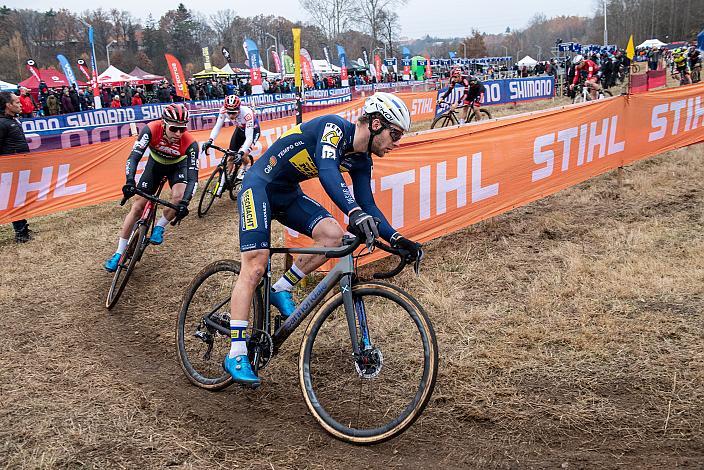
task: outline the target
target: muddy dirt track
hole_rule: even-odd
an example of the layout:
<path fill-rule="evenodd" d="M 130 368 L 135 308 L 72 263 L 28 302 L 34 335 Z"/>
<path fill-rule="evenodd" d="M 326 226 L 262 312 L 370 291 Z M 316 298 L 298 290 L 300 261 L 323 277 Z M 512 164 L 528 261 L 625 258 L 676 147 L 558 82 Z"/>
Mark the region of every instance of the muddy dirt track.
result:
<path fill-rule="evenodd" d="M 0 230 L 1 289 L 0 351 L 0 465 L 15 468 L 667 468 L 704 466 L 704 188 L 701 179 L 704 152 L 700 145 L 671 153 L 626 168 L 627 186 L 619 189 L 613 172 L 427 245 L 429 255 L 419 279 L 406 272 L 396 280 L 425 304 L 438 332 L 441 362 L 436 391 L 423 416 L 402 437 L 374 447 L 353 447 L 326 436 L 307 411 L 299 389 L 295 363 L 301 336 L 292 337 L 278 359 L 263 373 L 264 386 L 253 392 L 234 387 L 214 394 L 190 386 L 176 360 L 174 342 L 175 317 L 183 290 L 198 269 L 218 258 L 236 258 L 236 221 L 232 202 L 220 200 L 204 221 L 191 216 L 177 229 L 169 229 L 163 246 L 150 248 L 116 309 L 108 314 L 103 305 L 110 278 L 100 265 L 112 253 L 124 209 L 107 204 L 34 220 L 37 241 L 20 246 L 10 242 L 10 228 Z"/>

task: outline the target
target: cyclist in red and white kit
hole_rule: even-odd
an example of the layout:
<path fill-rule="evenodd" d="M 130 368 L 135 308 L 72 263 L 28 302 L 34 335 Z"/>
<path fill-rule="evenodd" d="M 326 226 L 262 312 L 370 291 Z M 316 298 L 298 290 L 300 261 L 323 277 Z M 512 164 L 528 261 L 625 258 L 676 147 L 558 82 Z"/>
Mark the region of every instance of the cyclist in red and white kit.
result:
<path fill-rule="evenodd" d="M 599 81 L 600 76 L 599 71 L 600 67 L 593 61 L 588 59 L 585 60 L 582 55 L 577 55 L 572 60 L 572 62 L 575 67 L 573 82 L 570 86 L 570 90 L 573 90 L 575 85 L 579 83 L 583 73 L 585 74 L 585 78 L 584 85 L 589 88 L 590 95 L 593 100 L 597 100 L 597 93 L 601 88 Z"/>
<path fill-rule="evenodd" d="M 247 168 L 251 166 L 253 160 L 250 154 L 260 135 L 260 126 L 254 110 L 248 106 L 242 105 L 239 97 L 235 95 L 229 95 L 225 97 L 223 108 L 220 109 L 216 123 L 210 134 L 209 139 L 202 146 L 202 151 L 206 153 L 221 130 L 223 125 L 226 120 L 236 126 L 231 138 L 229 146 L 230 150 L 237 151 L 243 162 L 240 172 L 236 177 L 241 180 Z M 231 171 L 231 163 L 228 161 L 228 171 Z"/>

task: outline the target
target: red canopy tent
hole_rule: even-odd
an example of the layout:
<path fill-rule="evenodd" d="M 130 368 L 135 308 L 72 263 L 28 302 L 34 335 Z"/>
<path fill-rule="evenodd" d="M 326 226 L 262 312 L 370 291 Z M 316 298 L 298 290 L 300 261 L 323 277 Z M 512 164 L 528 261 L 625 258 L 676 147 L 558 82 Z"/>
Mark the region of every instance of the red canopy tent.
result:
<path fill-rule="evenodd" d="M 64 86 L 70 87 L 71 85 L 62 72 L 54 69 L 39 69 L 39 73 L 41 78 L 49 88 L 60 88 Z M 38 93 L 39 87 L 39 82 L 33 75 L 17 85 L 19 86 L 26 87 L 34 94 Z M 77 79 L 77 85 L 80 87 L 84 87 L 88 85 L 84 82 Z"/>
<path fill-rule="evenodd" d="M 162 81 L 165 77 L 158 75 L 149 73 L 144 71 L 138 67 L 136 67 L 130 72 L 130 76 L 131 75 L 138 78 L 143 81 L 144 84 L 156 84 Z"/>

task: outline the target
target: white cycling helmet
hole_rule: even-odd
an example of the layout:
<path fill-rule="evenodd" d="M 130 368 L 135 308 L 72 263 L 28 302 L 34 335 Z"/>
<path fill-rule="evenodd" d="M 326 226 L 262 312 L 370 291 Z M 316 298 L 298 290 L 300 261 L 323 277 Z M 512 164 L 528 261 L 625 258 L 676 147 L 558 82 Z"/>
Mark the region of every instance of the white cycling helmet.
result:
<path fill-rule="evenodd" d="M 378 112 L 389 123 L 397 126 L 405 132 L 410 131 L 411 122 L 410 113 L 404 101 L 392 93 L 378 92 L 366 99 L 363 109 L 364 114 L 370 115 Z"/>
<path fill-rule="evenodd" d="M 582 55 L 577 55 L 573 57 L 572 62 L 573 64 L 577 65 L 581 63 L 584 59 Z"/>

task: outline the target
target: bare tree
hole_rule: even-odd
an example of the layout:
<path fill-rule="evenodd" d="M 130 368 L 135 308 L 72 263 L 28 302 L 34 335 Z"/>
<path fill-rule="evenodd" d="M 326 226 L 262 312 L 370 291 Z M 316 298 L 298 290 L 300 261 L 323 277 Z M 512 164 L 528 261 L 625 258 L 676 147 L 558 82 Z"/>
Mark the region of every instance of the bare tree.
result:
<path fill-rule="evenodd" d="M 406 3 L 408 0 L 356 0 L 359 20 L 362 22 L 367 33 L 371 36 L 370 51 L 374 49 L 379 40 L 380 35 L 383 30 L 383 25 L 382 21 L 383 17 L 393 12 L 398 7 Z"/>
<path fill-rule="evenodd" d="M 388 55 L 394 55 L 394 42 L 397 38 L 400 30 L 400 24 L 398 14 L 392 11 L 382 10 L 381 19 L 380 21 L 382 26 L 381 36 L 384 44 L 385 51 L 388 51 Z"/>
<path fill-rule="evenodd" d="M 336 39 L 340 34 L 346 30 L 349 25 L 349 19 L 353 11 L 353 4 L 348 0 L 299 0 L 301 7 L 309 13 L 313 21 L 322 31 L 327 40 L 332 41 Z"/>

